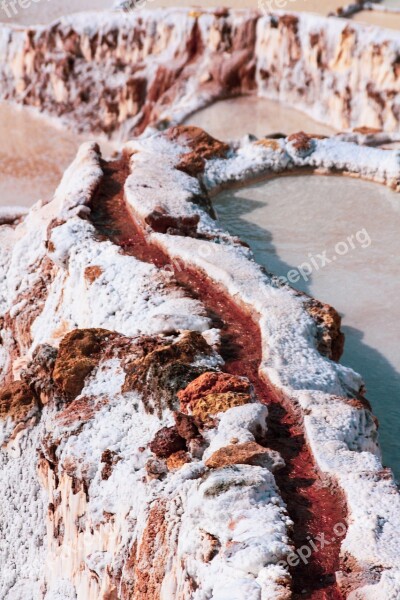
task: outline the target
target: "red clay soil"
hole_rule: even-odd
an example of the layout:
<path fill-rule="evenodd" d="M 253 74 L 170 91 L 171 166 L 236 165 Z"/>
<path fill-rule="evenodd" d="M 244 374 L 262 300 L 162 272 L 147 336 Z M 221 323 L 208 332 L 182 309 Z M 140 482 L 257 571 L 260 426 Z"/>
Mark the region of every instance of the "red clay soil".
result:
<path fill-rule="evenodd" d="M 305 440 L 301 419 L 291 404 L 282 399 L 269 382 L 260 377 L 259 368 L 261 361 L 261 334 L 258 326 L 244 308 L 237 305 L 203 273 L 179 265 L 175 272 L 176 279 L 190 295 L 201 300 L 206 307 L 216 326 L 222 329 L 222 355 L 225 361 L 224 370 L 229 373 L 248 377 L 254 386 L 259 400 L 270 407 L 268 447 L 280 452 L 286 463 L 286 468 L 274 475 L 295 527 L 292 537 L 297 549 L 305 545 L 312 549 L 310 538 L 320 547 L 321 535 L 327 542 L 323 549 L 313 552 L 307 564 L 302 563 L 292 569 L 294 599 L 338 600 L 342 598 L 335 582 L 335 572 L 340 569 L 339 552 L 342 537 L 335 536 L 334 525 L 346 522 L 345 504 L 339 492 L 324 486 Z M 123 186 L 129 171 L 129 162 L 127 158 L 116 161 L 102 164 L 104 178 L 91 203 L 91 219 L 100 234 L 108 237 L 128 254 L 160 267 L 171 264 L 169 257 L 157 247 L 148 243 L 124 201 Z"/>

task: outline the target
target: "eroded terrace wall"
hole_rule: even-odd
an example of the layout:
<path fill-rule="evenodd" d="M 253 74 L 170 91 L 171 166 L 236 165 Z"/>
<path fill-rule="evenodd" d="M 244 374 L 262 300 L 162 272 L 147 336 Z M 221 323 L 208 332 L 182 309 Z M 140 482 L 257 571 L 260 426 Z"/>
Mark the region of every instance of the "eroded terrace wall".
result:
<path fill-rule="evenodd" d="M 305 111 L 318 120 L 326 122 L 340 130 L 355 127 L 365 126 L 393 131 L 399 130 L 400 108 L 400 39 L 396 32 L 375 28 L 360 26 L 344 19 L 328 19 L 311 15 L 284 15 L 266 17 L 258 21 L 257 36 L 257 78 L 259 94 L 288 103 Z"/>
<path fill-rule="evenodd" d="M 25 29 L 0 28 L 0 98 L 35 107 L 72 123 L 78 130 L 111 133 L 118 131 L 123 139 L 140 134 L 150 125 L 162 128 L 181 121 L 192 112 L 218 98 L 257 91 L 261 95 L 281 100 L 341 129 L 362 126 L 398 130 L 400 117 L 400 44 L 395 32 L 362 26 L 345 19 L 326 18 L 308 14 L 294 15 L 281 13 L 265 16 L 246 10 L 197 11 L 182 9 L 166 9 L 131 13 L 89 13 L 70 16 L 49 26 Z"/>

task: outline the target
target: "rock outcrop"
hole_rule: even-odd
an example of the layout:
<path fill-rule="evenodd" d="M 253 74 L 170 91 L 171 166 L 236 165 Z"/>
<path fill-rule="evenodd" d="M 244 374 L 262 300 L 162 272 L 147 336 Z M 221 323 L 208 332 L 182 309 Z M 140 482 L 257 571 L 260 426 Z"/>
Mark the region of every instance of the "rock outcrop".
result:
<path fill-rule="evenodd" d="M 242 428 L 253 442 L 253 409 L 246 416 L 244 403 L 214 404 L 212 423 L 180 410 L 179 391 L 190 393 L 190 383 L 205 374 L 233 381 L 235 377 L 223 375 L 218 332 L 201 301 L 176 282 L 170 271 L 130 255 L 98 233 L 90 220 L 89 204 L 105 176 L 96 144 L 84 146 L 49 204 L 37 206 L 21 223 L 0 227 L 2 255 L 1 338 L 0 366 L 4 383 L 0 391 L 0 481 L 4 493 L 0 509 L 0 519 L 3 536 L 0 561 L 6 566 L 0 577 L 0 596 L 9 598 L 144 598 L 188 598 L 195 592 L 220 598 L 229 589 L 235 589 L 241 599 L 255 593 L 284 599 L 289 596 L 290 577 L 288 569 L 278 563 L 292 550 L 288 532 L 290 521 L 272 472 L 272 461 L 253 465 L 232 460 L 219 467 L 207 467 L 202 457 L 217 433 L 220 410 L 234 417 L 239 408 Z M 52 274 L 32 312 L 38 284 L 50 268 Z M 240 525 L 243 511 L 247 514 L 249 532 L 243 535 Z M 250 383 L 238 377 L 241 389 L 250 390 Z M 262 527 L 255 531 L 260 512 L 264 514 Z M 263 408 L 254 396 L 249 406 Z M 245 569 L 239 565 L 246 554 Z M 17 328 L 12 319 L 25 325 Z M 229 514 L 222 508 L 229 503 Z"/>
<path fill-rule="evenodd" d="M 65 336 L 61 342 L 54 366 L 52 377 L 61 394 L 65 395 L 70 400 L 74 400 L 81 392 L 84 386 L 86 377 L 91 373 L 98 364 L 102 343 L 107 342 L 114 333 L 100 329 L 89 329 L 87 330 L 75 330 Z"/>
<path fill-rule="evenodd" d="M 391 475 L 380 463 L 376 423 L 362 394 L 362 379 L 330 359 L 339 357 L 342 347 L 340 322 L 334 310 L 295 292 L 258 268 L 248 248 L 221 230 L 211 216 L 209 193 L 223 185 L 292 167 L 329 165 L 334 169 L 383 180 L 389 185 L 400 180 L 397 153 L 363 147 L 348 142 L 304 136 L 268 145 L 247 141 L 226 151 L 204 134 L 185 128 L 128 143 L 123 150 L 127 159 L 109 167 L 101 159 L 97 145 L 84 144 L 49 205 L 38 204 L 21 222 L 0 226 L 2 291 L 0 363 L 3 385 L 0 391 L 0 481 L 5 493 L 0 509 L 5 570 L 0 577 L 2 597 L 62 598 L 187 599 L 192 597 L 286 599 L 307 584 L 316 595 L 314 572 L 333 570 L 338 584 L 327 578 L 327 593 L 338 593 L 338 585 L 349 598 L 389 598 L 400 591 L 400 576 L 397 563 L 400 499 Z M 293 542 L 312 532 L 328 535 L 338 522 L 342 528 L 326 557 L 320 553 L 317 562 L 291 569 Z M 162 232 L 145 220 L 160 203 L 172 219 L 197 217 L 195 232 Z M 106 202 L 109 193 L 113 211 L 107 234 L 95 228 L 98 202 Z M 207 146 L 200 169 L 182 171 L 182 156 L 189 166 L 198 141 Z M 307 496 L 296 496 L 299 479 L 308 483 L 308 527 L 301 511 Z M 245 349 L 226 347 L 229 332 L 250 343 Z M 110 186 L 107 177 L 122 180 L 122 186 Z M 136 220 L 123 210 L 122 201 L 130 208 Z M 293 420 L 291 430 L 281 414 Z M 134 240 L 125 244 L 127 230 Z M 34 306 L 39 284 L 42 293 Z M 371 165 L 379 157 L 379 170 Z"/>

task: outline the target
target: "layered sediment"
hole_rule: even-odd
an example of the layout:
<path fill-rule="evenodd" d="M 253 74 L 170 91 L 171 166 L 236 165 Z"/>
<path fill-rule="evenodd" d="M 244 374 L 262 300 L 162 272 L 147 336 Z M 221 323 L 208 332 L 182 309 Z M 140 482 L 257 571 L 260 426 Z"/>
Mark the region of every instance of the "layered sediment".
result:
<path fill-rule="evenodd" d="M 400 592 L 398 557 L 400 498 L 390 472 L 380 462 L 376 422 L 363 395 L 362 377 L 337 363 L 344 344 L 336 311 L 288 288 L 254 262 L 250 250 L 216 223 L 210 198 L 218 189 L 298 168 L 364 177 L 399 189 L 400 166 L 397 152 L 380 150 L 337 139 L 318 139 L 304 133 L 279 140 L 265 139 L 228 146 L 193 128 L 175 128 L 126 144 L 116 161 L 105 163 L 96 144 L 83 145 L 49 204 L 37 203 L 26 216 L 19 214 L 0 227 L 1 327 L 0 363 L 1 485 L 6 492 L 0 508 L 6 568 L 0 577 L 1 594 L 8 598 L 163 598 L 264 599 L 297 597 L 305 588 L 311 598 L 397 598 Z M 316 538 L 325 542 L 304 564 L 292 550 L 306 547 Z"/>
<path fill-rule="evenodd" d="M 125 140 L 154 128 L 161 129 L 181 122 L 191 113 L 217 99 L 235 95 L 252 93 L 283 101 L 338 129 L 366 126 L 393 131 L 399 131 L 400 45 L 396 32 L 367 27 L 342 18 L 280 12 L 265 15 L 249 10 L 200 10 L 171 9 L 167 10 L 140 10 L 126 14 L 116 12 L 73 15 L 48 26 L 24 29 L 5 26 L 0 27 L 0 98 L 35 107 L 49 115 L 60 117 L 81 131 L 120 135 Z"/>

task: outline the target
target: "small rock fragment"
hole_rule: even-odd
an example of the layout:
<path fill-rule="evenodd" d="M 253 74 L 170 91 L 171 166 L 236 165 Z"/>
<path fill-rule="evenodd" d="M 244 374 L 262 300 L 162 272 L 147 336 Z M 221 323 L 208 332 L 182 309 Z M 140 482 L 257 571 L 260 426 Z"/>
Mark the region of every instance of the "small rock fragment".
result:
<path fill-rule="evenodd" d="M 154 438 L 150 444 L 150 449 L 158 458 L 166 458 L 175 453 L 181 450 L 186 450 L 186 442 L 179 434 L 177 429 L 174 425 L 173 427 L 165 427 L 158 431 Z"/>
<path fill-rule="evenodd" d="M 224 158 L 227 154 L 229 150 L 229 146 L 225 143 L 217 140 L 200 128 L 191 126 L 176 126 L 170 128 L 166 134 L 169 139 L 188 147 L 190 151 L 182 155 L 177 168 L 192 176 L 196 176 L 204 171 L 206 160 L 214 158 Z"/>
<path fill-rule="evenodd" d="M 191 440 L 188 444 L 188 448 L 192 457 L 201 460 L 206 449 L 207 445 L 203 437 L 199 437 Z"/>
<path fill-rule="evenodd" d="M 167 472 L 167 467 L 164 461 L 154 458 L 150 458 L 146 463 L 146 470 L 147 474 L 150 479 L 159 479 L 163 477 Z"/>
<path fill-rule="evenodd" d="M 192 461 L 188 453 L 183 450 L 181 450 L 169 456 L 166 461 L 167 466 L 169 471 L 177 470 L 186 464 Z"/>
<path fill-rule="evenodd" d="M 60 390 L 69 398 L 73 399 L 80 394 L 84 386 L 85 379 L 97 365 L 100 359 L 99 354 L 101 350 L 102 342 L 115 335 L 111 332 L 103 329 L 77 329 L 66 335 L 61 342 L 53 373 L 53 377 L 54 381 Z"/>
<path fill-rule="evenodd" d="M 177 393 L 183 411 L 187 413 L 187 409 L 192 409 L 199 399 L 210 394 L 222 394 L 230 392 L 252 396 L 252 387 L 248 379 L 220 372 L 213 372 L 207 371 L 193 381 L 183 390 Z"/>
<path fill-rule="evenodd" d="M 94 265 L 92 266 L 86 267 L 85 271 L 84 272 L 85 279 L 90 283 L 92 283 L 102 275 L 103 271 L 103 270 L 100 266 Z"/>
<path fill-rule="evenodd" d="M 284 462 L 279 453 L 263 447 L 254 442 L 246 442 L 246 443 L 231 445 L 217 450 L 206 462 L 206 467 L 214 469 L 239 464 L 244 464 L 263 467 L 268 469 L 273 472 L 278 469 L 284 467 Z"/>
<path fill-rule="evenodd" d="M 245 405 L 252 402 L 251 395 L 243 393 L 225 392 L 227 393 L 215 394 L 209 394 L 198 400 L 192 409 L 193 415 L 202 422 L 206 424 L 212 416 L 222 412 L 225 412 L 231 408 Z"/>
<path fill-rule="evenodd" d="M 176 427 L 179 435 L 187 441 L 189 441 L 199 436 L 200 434 L 194 418 L 193 416 L 185 414 L 180 412 L 175 412 L 174 416 Z"/>
<path fill-rule="evenodd" d="M 161 418 L 163 409 L 167 407 L 173 410 L 177 408 L 176 395 L 178 391 L 187 386 L 189 382 L 196 378 L 204 371 L 204 367 L 199 367 L 192 364 L 198 355 L 210 356 L 213 351 L 199 332 L 189 331 L 184 334 L 174 343 L 165 342 L 158 345 L 143 357 L 132 361 L 125 366 L 126 376 L 123 388 L 123 392 L 138 390 L 143 397 L 146 411 L 150 413 L 156 412 Z"/>
<path fill-rule="evenodd" d="M 103 480 L 108 480 L 112 473 L 113 468 L 121 459 L 116 452 L 106 449 L 102 454 L 101 461 L 104 465 L 102 469 L 101 476 Z"/>
<path fill-rule="evenodd" d="M 39 411 L 39 407 L 36 398 L 27 384 L 21 381 L 16 381 L 0 388 L 0 419 L 6 420 L 9 416 L 15 423 L 19 423 L 25 421 Z"/>
<path fill-rule="evenodd" d="M 53 372 L 58 353 L 57 349 L 47 344 L 42 344 L 37 347 L 33 353 L 32 359 L 28 364 L 26 368 L 21 371 L 21 378 L 30 388 L 40 400 L 41 404 L 44 405 L 48 403 L 54 395 L 56 391 L 53 379 Z"/>
<path fill-rule="evenodd" d="M 314 152 L 316 145 L 315 140 L 310 136 L 303 132 L 299 132 L 291 135 L 287 138 L 288 144 L 288 149 L 301 158 L 305 158 Z"/>

